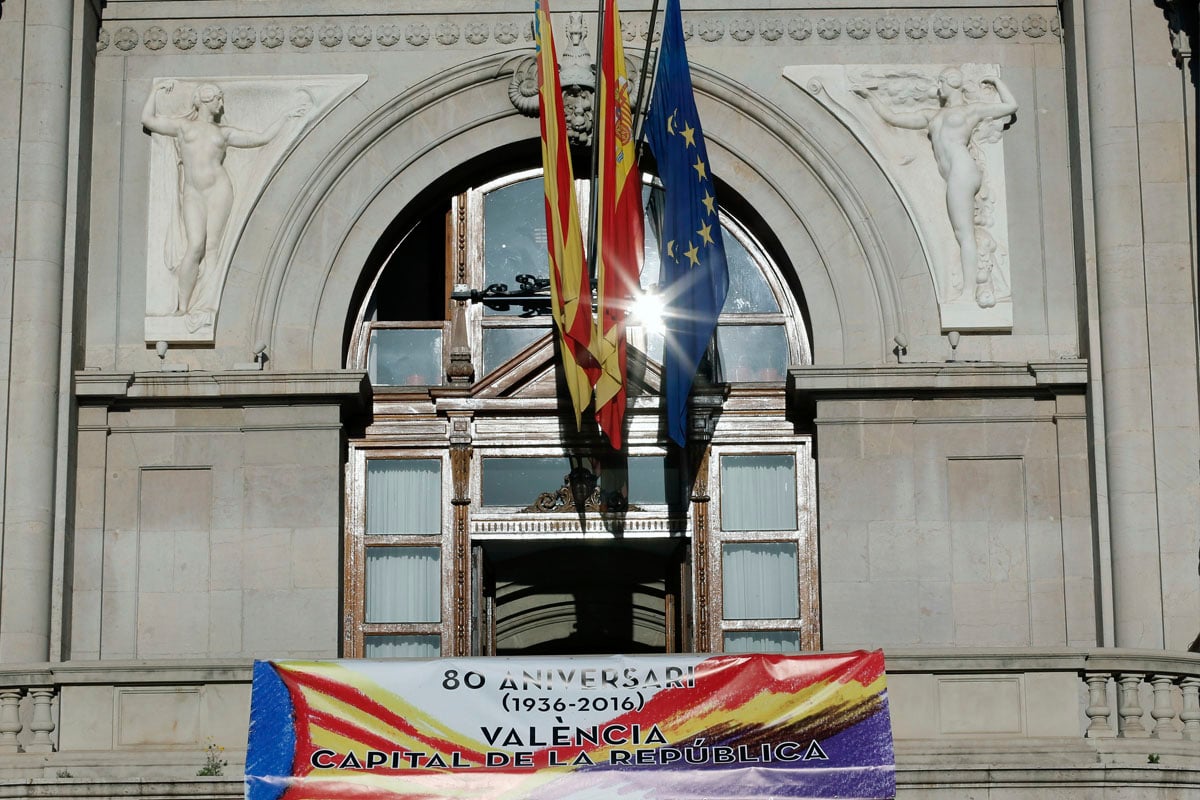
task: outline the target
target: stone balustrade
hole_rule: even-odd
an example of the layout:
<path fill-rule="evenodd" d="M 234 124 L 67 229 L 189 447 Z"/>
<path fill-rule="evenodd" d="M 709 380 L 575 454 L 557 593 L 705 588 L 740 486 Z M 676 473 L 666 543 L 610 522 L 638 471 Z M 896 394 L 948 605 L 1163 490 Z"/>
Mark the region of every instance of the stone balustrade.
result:
<path fill-rule="evenodd" d="M 1078 707 L 1083 739 L 1109 738 L 1200 741 L 1200 654 L 1100 648 L 1091 650 L 966 649 L 927 651 L 887 651 L 887 663 L 896 739 L 905 739 L 903 731 L 913 721 L 897 718 L 897 692 L 904 696 L 910 677 L 928 680 L 1000 685 L 1020 679 L 1025 700 L 1037 700 L 1038 687 L 1028 684 L 1042 684 L 1051 689 L 1050 703 L 1059 710 L 1073 709 L 1077 704 L 1064 700 L 1063 688 L 1078 684 L 1082 694 Z M 984 697 L 978 695 L 972 708 L 977 710 Z M 1042 713 L 1049 710 L 1044 706 L 1026 711 Z M 981 729 L 986 729 L 986 721 L 978 720 Z"/>
<path fill-rule="evenodd" d="M 1012 782 L 1013 787 L 1029 787 L 1030 798 L 1052 786 L 1065 797 L 1086 797 L 1095 786 L 1180 787 L 1200 793 L 1200 655 L 1133 650 L 940 649 L 887 651 L 888 681 L 901 798 L 908 786 L 916 795 L 961 791 L 964 787 Z M 132 794 L 194 798 L 240 796 L 250 690 L 251 661 L 187 661 L 165 662 L 86 662 L 0 667 L 0 798 L 55 796 L 117 797 Z M 222 745 L 226 776 L 196 777 L 210 744 Z"/>

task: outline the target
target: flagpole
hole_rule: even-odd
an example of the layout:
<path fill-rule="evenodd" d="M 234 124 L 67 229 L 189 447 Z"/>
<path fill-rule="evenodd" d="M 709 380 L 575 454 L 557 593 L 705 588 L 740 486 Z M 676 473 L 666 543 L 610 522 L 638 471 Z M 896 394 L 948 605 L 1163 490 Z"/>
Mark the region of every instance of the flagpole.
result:
<path fill-rule="evenodd" d="M 605 50 L 605 22 L 604 17 L 606 0 L 599 0 L 597 19 L 598 36 L 597 41 L 596 85 L 592 102 L 593 114 L 593 123 L 591 141 L 592 156 L 590 181 L 588 245 L 586 256 L 590 282 L 596 281 L 597 271 L 598 201 L 599 183 L 598 177 L 600 160 L 599 134 L 601 112 L 600 99 L 603 77 L 602 62 Z"/>
<path fill-rule="evenodd" d="M 640 77 L 636 98 L 636 106 L 632 112 L 632 121 L 637 134 L 634 139 L 640 152 L 642 143 L 642 130 L 644 119 L 644 112 L 638 111 L 643 107 L 643 95 L 650 63 L 650 54 L 654 37 L 654 33 L 659 4 L 659 0 L 654 0 L 651 11 Z"/>

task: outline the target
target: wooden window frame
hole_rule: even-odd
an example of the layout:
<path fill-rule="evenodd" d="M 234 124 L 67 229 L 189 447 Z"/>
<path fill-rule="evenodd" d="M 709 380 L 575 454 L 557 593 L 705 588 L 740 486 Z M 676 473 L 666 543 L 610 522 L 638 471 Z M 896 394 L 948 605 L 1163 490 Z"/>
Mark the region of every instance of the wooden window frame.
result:
<path fill-rule="evenodd" d="M 709 527 L 706 557 L 713 587 L 708 598 L 710 629 L 709 642 L 713 650 L 724 650 L 724 633 L 763 631 L 800 631 L 800 651 L 819 650 L 821 645 L 818 546 L 815 511 L 815 472 L 811 452 L 811 438 L 793 436 L 790 442 L 714 442 L 709 458 L 712 490 L 709 502 Z M 751 619 L 727 619 L 724 615 L 723 593 L 724 579 L 723 555 L 725 544 L 751 544 L 756 543 L 792 543 L 796 544 L 799 614 L 793 618 Z M 794 457 L 797 507 L 795 531 L 727 531 L 722 527 L 722 456 L 780 456 Z"/>
<path fill-rule="evenodd" d="M 446 590 L 452 583 L 454 565 L 452 536 L 453 520 L 448 511 L 453 488 L 448 448 L 402 448 L 364 443 L 350 443 L 346 471 L 346 530 L 343 559 L 343 597 L 344 619 L 342 648 L 344 658 L 364 658 L 367 636 L 389 634 L 438 635 L 444 653 L 452 632 L 453 610 L 453 593 Z M 435 623 L 372 623 L 366 621 L 366 549 L 375 546 L 398 547 L 438 547 L 440 555 L 440 621 Z M 439 534 L 367 534 L 366 528 L 367 486 L 367 463 L 373 460 L 434 460 L 440 464 L 439 482 L 441 489 Z"/>

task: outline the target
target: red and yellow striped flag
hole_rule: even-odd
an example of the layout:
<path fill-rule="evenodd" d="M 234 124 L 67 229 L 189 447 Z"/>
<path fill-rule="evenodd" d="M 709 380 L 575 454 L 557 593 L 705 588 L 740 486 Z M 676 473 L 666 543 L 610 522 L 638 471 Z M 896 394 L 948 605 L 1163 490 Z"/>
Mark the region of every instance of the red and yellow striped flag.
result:
<path fill-rule="evenodd" d="M 596 143 L 600 150 L 598 205 L 597 265 L 598 313 L 595 351 L 601 367 L 595 390 L 597 421 L 615 449 L 621 449 L 626 402 L 626 361 L 625 318 L 639 281 L 643 252 L 643 217 L 641 205 L 641 176 L 636 164 L 630 103 L 631 87 L 627 77 L 618 9 L 615 0 L 604 0 L 604 50 L 602 54 L 599 102 L 599 122 Z"/>
<path fill-rule="evenodd" d="M 535 18 L 534 29 L 538 71 L 540 119 L 552 310 L 557 329 L 565 379 L 579 428 L 583 411 L 590 403 L 593 386 L 599 371 L 592 349 L 593 326 L 590 283 L 586 265 L 563 109 L 561 102 L 562 94 L 548 0 L 535 0 Z"/>

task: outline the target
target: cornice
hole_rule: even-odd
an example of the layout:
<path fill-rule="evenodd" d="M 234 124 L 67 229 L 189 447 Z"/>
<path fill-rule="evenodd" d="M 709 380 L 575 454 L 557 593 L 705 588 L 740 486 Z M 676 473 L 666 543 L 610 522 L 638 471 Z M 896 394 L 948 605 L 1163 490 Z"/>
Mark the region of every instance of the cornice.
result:
<path fill-rule="evenodd" d="M 74 377 L 75 395 L 81 404 L 184 404 L 197 400 L 230 403 L 267 401 L 277 403 L 330 403 L 363 408 L 370 390 L 365 372 L 346 370 L 321 371 L 139 372 L 134 373 L 87 371 L 76 372 Z"/>
<path fill-rule="evenodd" d="M 816 419 L 816 402 L 823 400 L 868 400 L 872 399 L 973 397 L 984 398 L 1007 397 L 1033 397 L 1046 398 L 1085 393 L 1088 375 L 1088 363 L 1083 358 L 1057 361 L 1000 363 L 949 362 L 892 364 L 873 366 L 811 366 L 791 368 L 788 373 L 788 396 L 790 409 L 803 420 Z"/>
<path fill-rule="evenodd" d="M 114 19 L 141 19 L 201 17 L 230 19 L 249 16 L 246 9 L 254 8 L 257 16 L 298 17 L 309 16 L 355 17 L 370 14 L 394 14 L 398 4 L 379 0 L 339 0 L 335 5 L 327 0 L 166 0 L 101 0 L 107 4 L 106 17 Z M 731 12 L 819 12 L 842 9 L 885 10 L 935 10 L 950 5 L 942 0 L 779 0 L 683 0 L 685 16 L 698 13 Z M 473 0 L 405 0 L 402 13 L 420 15 L 533 13 L 529 0 L 489 0 L 485 5 Z M 1032 8 L 1056 9 L 1058 0 L 955 0 L 954 8 L 986 10 Z M 596 13 L 596 0 L 554 0 L 554 14 L 574 12 Z M 649 13 L 654 0 L 626 0 L 621 5 L 622 13 Z"/>
<path fill-rule="evenodd" d="M 298 15 L 279 12 L 268 16 L 198 16 L 196 3 L 180 4 L 179 15 L 162 14 L 164 3 L 153 3 L 160 15 L 147 19 L 108 10 L 97 48 L 105 55 L 265 52 L 381 51 L 426 50 L 441 47 L 465 50 L 532 47 L 529 12 L 329 15 Z M 778 8 L 693 10 L 684 18 L 685 36 L 693 47 L 722 46 L 824 46 L 854 44 L 874 46 L 951 44 L 987 40 L 1024 44 L 1055 40 L 1062 33 L 1055 7 L 1032 3 L 1024 5 L 939 9 L 926 7 L 829 9 L 796 11 Z M 646 12 L 626 12 L 623 16 L 623 34 L 627 44 L 645 43 L 650 17 Z"/>

